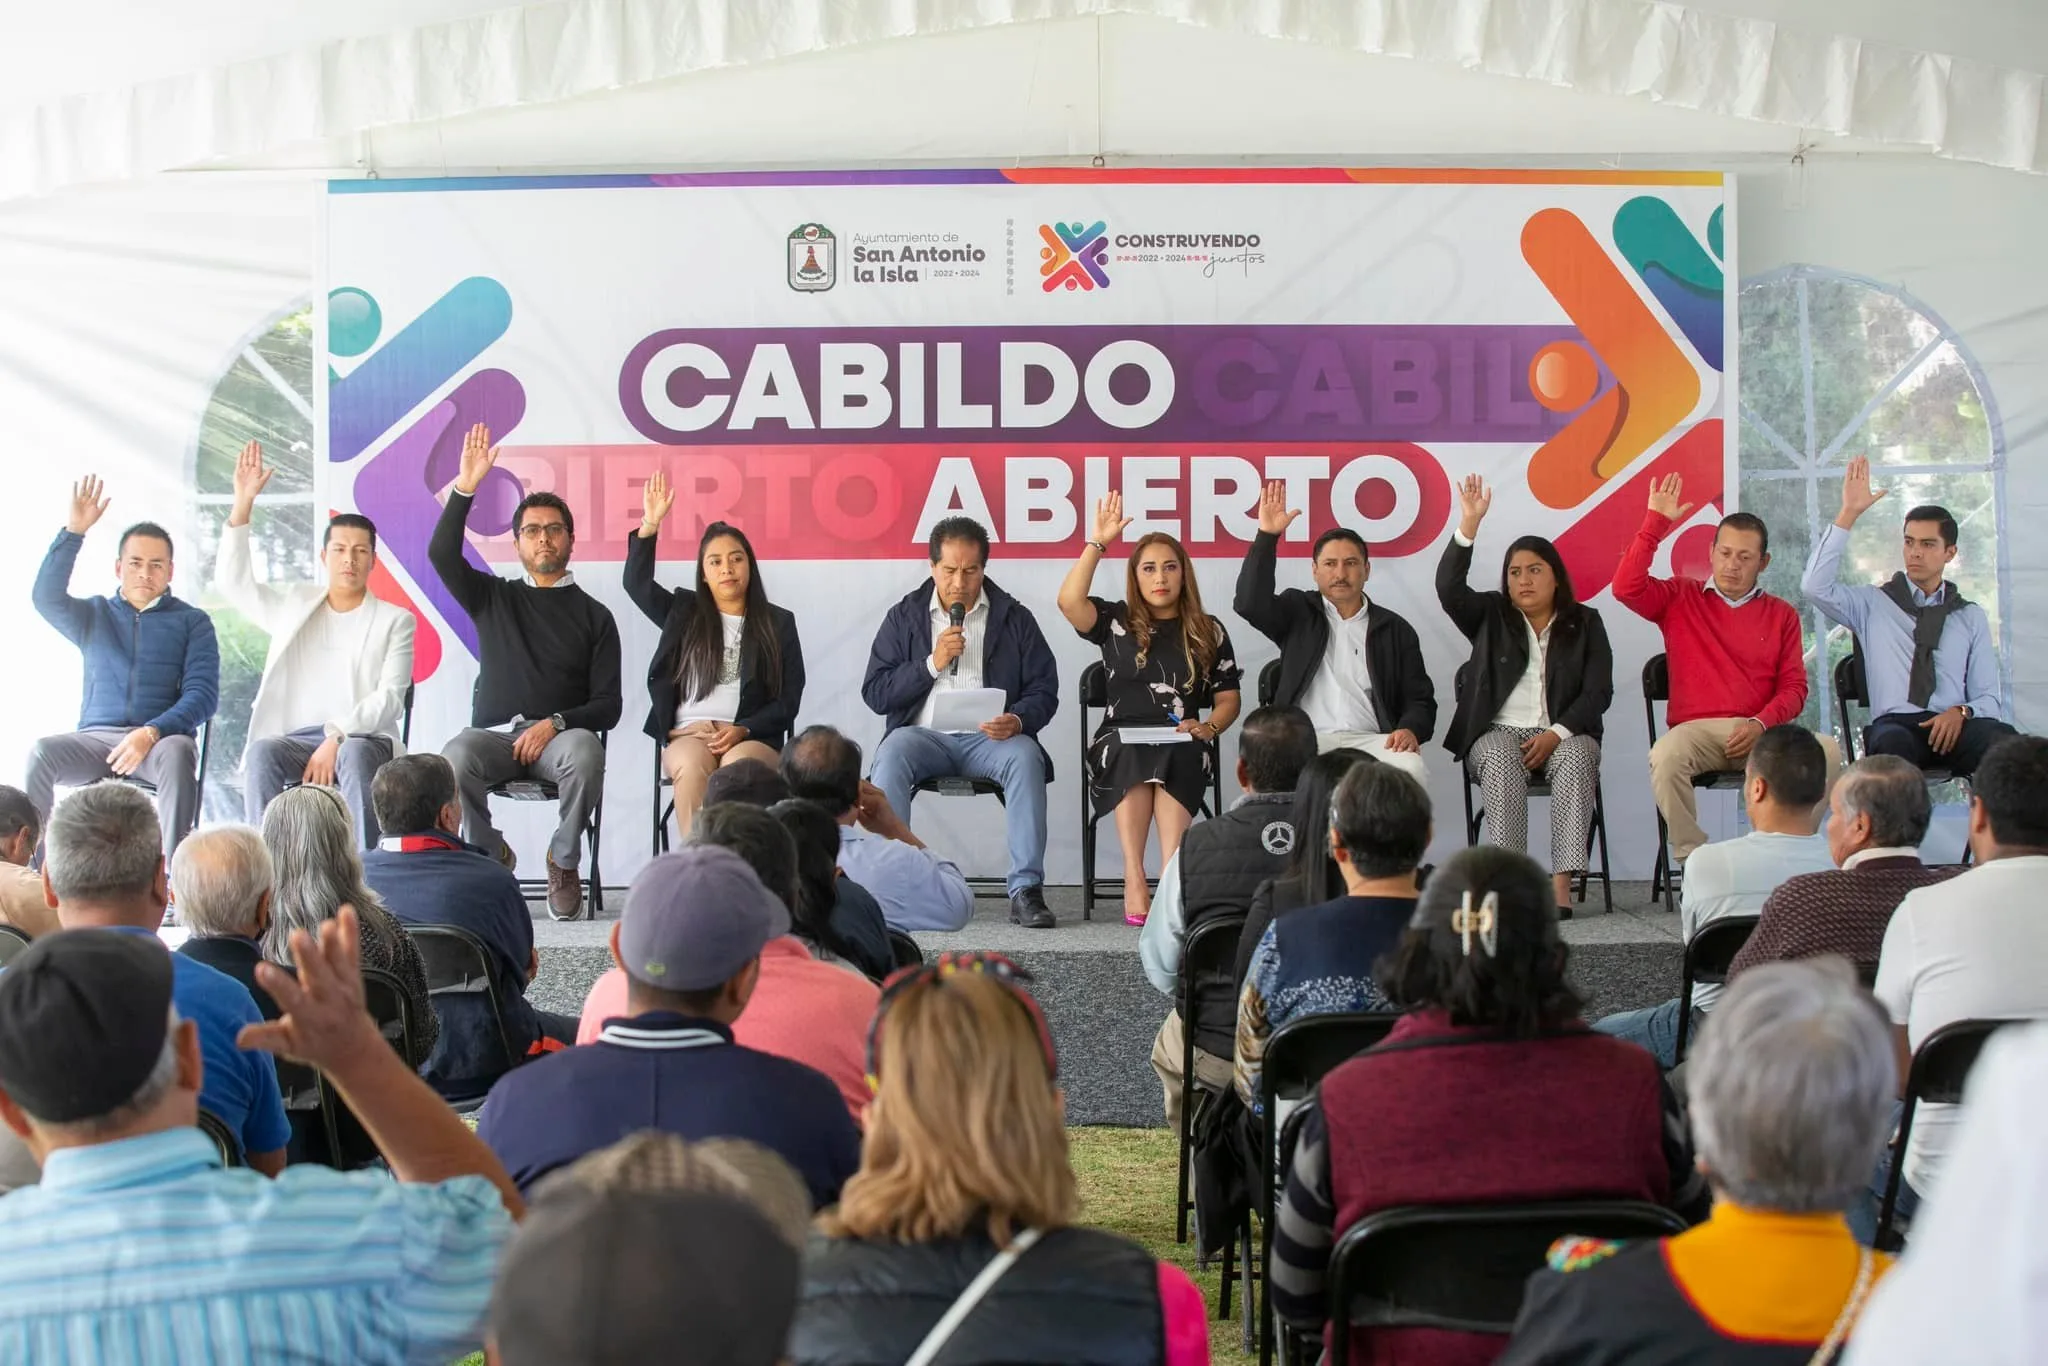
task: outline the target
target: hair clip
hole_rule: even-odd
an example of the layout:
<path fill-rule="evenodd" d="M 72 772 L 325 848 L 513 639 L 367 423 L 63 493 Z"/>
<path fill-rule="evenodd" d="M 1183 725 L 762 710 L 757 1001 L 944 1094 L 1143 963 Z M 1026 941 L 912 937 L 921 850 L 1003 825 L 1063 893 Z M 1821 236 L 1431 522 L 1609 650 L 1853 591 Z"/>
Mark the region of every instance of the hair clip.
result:
<path fill-rule="evenodd" d="M 1498 893 L 1491 891 L 1486 893 L 1478 909 L 1473 910 L 1473 893 L 1468 889 L 1463 894 L 1461 905 L 1451 915 L 1451 929 L 1460 935 L 1463 954 L 1469 957 L 1472 951 L 1473 935 L 1477 933 L 1484 952 L 1489 958 L 1495 955 L 1497 944 Z"/>
<path fill-rule="evenodd" d="M 1002 954 L 989 951 L 945 951 L 927 963 L 901 968 L 885 980 L 868 1031 L 866 1049 L 866 1078 L 871 1091 L 879 1090 L 878 1040 L 882 1020 L 893 1003 L 909 989 L 920 982 L 945 983 L 964 973 L 987 978 L 1001 984 L 1024 1009 L 1032 1024 L 1051 1076 L 1057 1078 L 1056 1053 L 1048 1024 L 1039 1005 L 1026 986 L 1034 980 L 1032 973 Z"/>

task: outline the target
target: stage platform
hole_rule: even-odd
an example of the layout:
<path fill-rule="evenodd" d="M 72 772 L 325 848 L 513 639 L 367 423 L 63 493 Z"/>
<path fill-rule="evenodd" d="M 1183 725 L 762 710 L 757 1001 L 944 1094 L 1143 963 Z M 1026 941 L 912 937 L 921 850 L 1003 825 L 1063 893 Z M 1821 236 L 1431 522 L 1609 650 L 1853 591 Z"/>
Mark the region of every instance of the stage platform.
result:
<path fill-rule="evenodd" d="M 1150 1046 L 1170 1003 L 1145 981 L 1137 960 L 1138 931 L 1122 923 L 1117 897 L 1097 903 L 1097 920 L 1082 922 L 1078 887 L 1047 888 L 1059 925 L 1052 930 L 1025 930 L 1009 924 L 1006 900 L 984 896 L 969 927 L 957 933 L 916 935 L 927 951 L 948 948 L 1001 950 L 1032 972 L 1059 1051 L 1070 1119 L 1077 1124 L 1144 1126 L 1163 1124 L 1160 1089 L 1149 1064 Z M 1563 928 L 1572 949 L 1572 976 L 1589 1001 L 1589 1017 L 1656 1003 L 1677 994 L 1680 964 L 1677 916 L 1650 905 L 1648 883 L 1616 883 L 1614 914 L 1599 914 L 1597 900 Z M 577 1014 L 589 986 L 609 964 L 608 939 L 624 890 L 607 889 L 608 918 L 597 922 L 557 923 L 535 906 L 541 972 L 529 992 L 543 1008 Z"/>

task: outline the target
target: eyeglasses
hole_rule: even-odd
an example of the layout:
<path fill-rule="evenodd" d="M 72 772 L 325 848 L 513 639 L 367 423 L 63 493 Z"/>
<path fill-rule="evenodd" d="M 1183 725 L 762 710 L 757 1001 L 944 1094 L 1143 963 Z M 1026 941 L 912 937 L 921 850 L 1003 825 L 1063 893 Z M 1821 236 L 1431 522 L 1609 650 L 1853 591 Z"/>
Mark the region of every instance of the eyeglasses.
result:
<path fill-rule="evenodd" d="M 568 529 L 565 523 L 557 521 L 546 523 L 527 523 L 519 529 L 518 535 L 523 539 L 531 540 L 559 538 L 567 533 Z"/>

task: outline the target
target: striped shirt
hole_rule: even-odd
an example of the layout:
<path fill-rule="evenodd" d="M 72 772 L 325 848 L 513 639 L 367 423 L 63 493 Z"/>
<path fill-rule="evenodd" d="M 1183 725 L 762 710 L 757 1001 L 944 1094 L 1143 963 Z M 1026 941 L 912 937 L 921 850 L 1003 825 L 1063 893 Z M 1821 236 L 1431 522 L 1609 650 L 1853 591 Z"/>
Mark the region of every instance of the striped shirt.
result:
<path fill-rule="evenodd" d="M 272 1181 L 251 1170 L 222 1170 L 212 1143 L 194 1127 L 51 1153 L 40 1184 L 0 1197 L 0 1362 L 92 1363 L 96 1366 L 233 1366 L 315 1362 L 441 1366 L 477 1348 L 499 1253 L 512 1227 L 497 1189 L 483 1177 L 464 1176 L 436 1184 L 401 1184 L 385 1176 L 299 1165 Z"/>

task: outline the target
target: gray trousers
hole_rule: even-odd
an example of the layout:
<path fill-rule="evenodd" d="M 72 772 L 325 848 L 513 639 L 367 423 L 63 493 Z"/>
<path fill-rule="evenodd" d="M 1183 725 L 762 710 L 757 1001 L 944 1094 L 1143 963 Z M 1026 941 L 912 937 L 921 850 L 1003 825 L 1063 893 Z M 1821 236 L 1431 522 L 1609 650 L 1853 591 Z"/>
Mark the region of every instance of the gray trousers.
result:
<path fill-rule="evenodd" d="M 450 740 L 442 752 L 455 772 L 463 813 L 463 839 L 488 851 L 496 851 L 505 841 L 490 819 L 488 791 L 494 785 L 525 779 L 553 783 L 559 791 L 559 820 L 547 851 L 557 867 L 574 870 L 581 862 L 583 830 L 603 791 L 605 752 L 595 732 L 576 728 L 557 734 L 531 765 L 521 764 L 513 755 L 514 734 L 467 727 Z"/>
<path fill-rule="evenodd" d="M 79 787 L 116 776 L 107 765 L 108 756 L 133 727 L 97 727 L 40 739 L 31 751 L 24 791 L 47 826 L 56 786 Z M 199 816 L 198 751 L 193 736 L 165 735 L 154 745 L 140 766 L 128 777 L 154 788 L 165 856 L 168 860 L 179 842 L 195 827 Z"/>
<path fill-rule="evenodd" d="M 248 741 L 244 759 L 244 789 L 245 821 L 260 829 L 265 808 L 280 792 L 301 782 L 306 765 L 326 737 L 323 726 L 314 726 L 283 735 Z M 353 816 L 361 848 L 374 848 L 381 837 L 370 794 L 376 770 L 393 756 L 391 740 L 383 735 L 352 735 L 343 739 L 335 759 L 335 781 Z"/>

